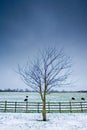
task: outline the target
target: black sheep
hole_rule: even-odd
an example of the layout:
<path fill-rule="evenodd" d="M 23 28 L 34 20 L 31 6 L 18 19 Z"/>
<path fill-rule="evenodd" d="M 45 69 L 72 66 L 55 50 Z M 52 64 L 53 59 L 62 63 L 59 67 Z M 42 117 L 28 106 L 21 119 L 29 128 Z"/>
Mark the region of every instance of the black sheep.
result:
<path fill-rule="evenodd" d="M 81 98 L 81 100 L 85 100 L 85 98 Z"/>
<path fill-rule="evenodd" d="M 26 99 L 25 97 L 24 101 L 28 101 L 28 96 L 26 96 Z"/>
<path fill-rule="evenodd" d="M 72 96 L 72 100 L 75 100 L 74 96 L 73 98 Z"/>
<path fill-rule="evenodd" d="M 25 97 L 24 101 L 28 101 L 27 97 L 26 99 Z"/>

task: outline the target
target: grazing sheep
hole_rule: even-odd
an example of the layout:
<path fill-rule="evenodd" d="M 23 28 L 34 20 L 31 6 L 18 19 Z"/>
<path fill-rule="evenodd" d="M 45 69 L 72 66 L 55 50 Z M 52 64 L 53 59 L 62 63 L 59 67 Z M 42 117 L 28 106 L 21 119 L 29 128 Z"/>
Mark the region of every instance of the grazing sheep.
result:
<path fill-rule="evenodd" d="M 85 100 L 85 98 L 81 98 L 81 100 Z"/>
<path fill-rule="evenodd" d="M 26 96 L 26 99 L 25 97 L 24 101 L 28 101 L 28 96 Z"/>
<path fill-rule="evenodd" d="M 73 98 L 72 96 L 72 100 L 75 100 L 74 96 Z"/>
<path fill-rule="evenodd" d="M 24 101 L 28 101 L 29 100 L 25 98 Z"/>

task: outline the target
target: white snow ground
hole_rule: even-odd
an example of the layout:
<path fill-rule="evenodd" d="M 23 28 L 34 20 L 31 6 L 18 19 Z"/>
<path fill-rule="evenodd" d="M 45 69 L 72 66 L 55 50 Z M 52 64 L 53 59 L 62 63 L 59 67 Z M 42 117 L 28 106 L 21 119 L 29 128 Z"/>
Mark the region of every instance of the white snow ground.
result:
<path fill-rule="evenodd" d="M 81 114 L 73 113 L 55 113 L 57 114 L 53 113 L 47 114 L 47 119 L 49 119 L 45 122 L 42 121 L 42 117 L 41 113 L 37 114 L 38 113 L 0 113 L 0 130 L 87 130 L 87 113 L 79 113 Z"/>

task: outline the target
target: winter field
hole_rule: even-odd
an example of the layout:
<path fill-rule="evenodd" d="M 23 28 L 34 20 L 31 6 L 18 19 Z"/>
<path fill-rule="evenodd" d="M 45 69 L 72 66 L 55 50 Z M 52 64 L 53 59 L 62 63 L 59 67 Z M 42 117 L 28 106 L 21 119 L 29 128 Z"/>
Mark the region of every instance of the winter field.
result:
<path fill-rule="evenodd" d="M 87 113 L 47 113 L 47 121 L 45 122 L 42 121 L 42 114 L 40 113 L 0 113 L 0 130 L 86 130 L 87 128 Z M 29 101 L 35 101 L 33 102 L 41 101 L 39 95 L 36 93 L 22 92 L 9 92 L 11 93 L 5 92 L 1 92 L 0 95 L 0 101 L 24 101 L 24 97 L 25 98 L 27 94 L 29 98 Z M 76 102 L 77 101 L 81 101 L 82 96 L 87 102 L 87 93 L 52 93 L 47 95 L 47 101 L 71 101 L 71 97 L 75 97 Z"/>
<path fill-rule="evenodd" d="M 32 92 L 0 92 L 0 101 L 14 101 L 12 102 L 16 101 L 20 101 L 23 102 L 26 96 L 28 96 L 28 100 L 31 102 L 40 102 L 41 100 L 41 99 L 38 93 Z M 81 101 L 82 96 L 84 99 L 85 97 L 86 102 L 87 100 L 87 93 L 51 93 L 47 95 L 47 101 L 52 101 L 56 102 L 63 101 L 71 101 L 71 98 L 74 97 L 75 97 L 75 101 Z"/>
<path fill-rule="evenodd" d="M 59 114 L 60 113 L 54 114 L 56 113 L 47 114 L 47 118 L 48 120 L 46 122 L 42 121 L 42 117 L 40 113 L 39 114 L 35 113 L 31 114 L 32 113 L 0 113 L 0 130 L 87 130 L 87 114 L 83 113 L 78 114 L 74 113 L 69 113 L 65 114 L 67 113 Z"/>

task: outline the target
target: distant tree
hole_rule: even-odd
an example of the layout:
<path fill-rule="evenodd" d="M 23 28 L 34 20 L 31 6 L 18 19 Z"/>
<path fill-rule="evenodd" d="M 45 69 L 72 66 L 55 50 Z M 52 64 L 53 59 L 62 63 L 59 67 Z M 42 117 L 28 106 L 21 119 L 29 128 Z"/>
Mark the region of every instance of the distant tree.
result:
<path fill-rule="evenodd" d="M 29 89 L 28 90 L 26 87 L 25 92 L 30 92 Z"/>
<path fill-rule="evenodd" d="M 0 92 L 3 92 L 2 88 L 1 90 L 0 88 Z"/>
<path fill-rule="evenodd" d="M 71 61 L 70 57 L 65 56 L 64 52 L 63 51 L 63 50 L 58 51 L 54 48 L 50 48 L 39 52 L 39 56 L 38 54 L 36 59 L 34 60 L 30 66 L 29 62 L 31 61 L 28 61 L 26 65 L 24 66 L 26 67 L 20 67 L 20 65 L 18 65 L 18 69 L 19 73 L 20 74 L 23 81 L 30 87 L 35 91 L 39 93 L 41 97 L 43 105 L 42 115 L 43 117 L 43 121 L 46 121 L 46 97 L 47 93 L 48 93 L 55 88 L 60 87 L 58 86 L 63 86 L 68 84 L 67 80 L 70 74 L 71 65 Z"/>

